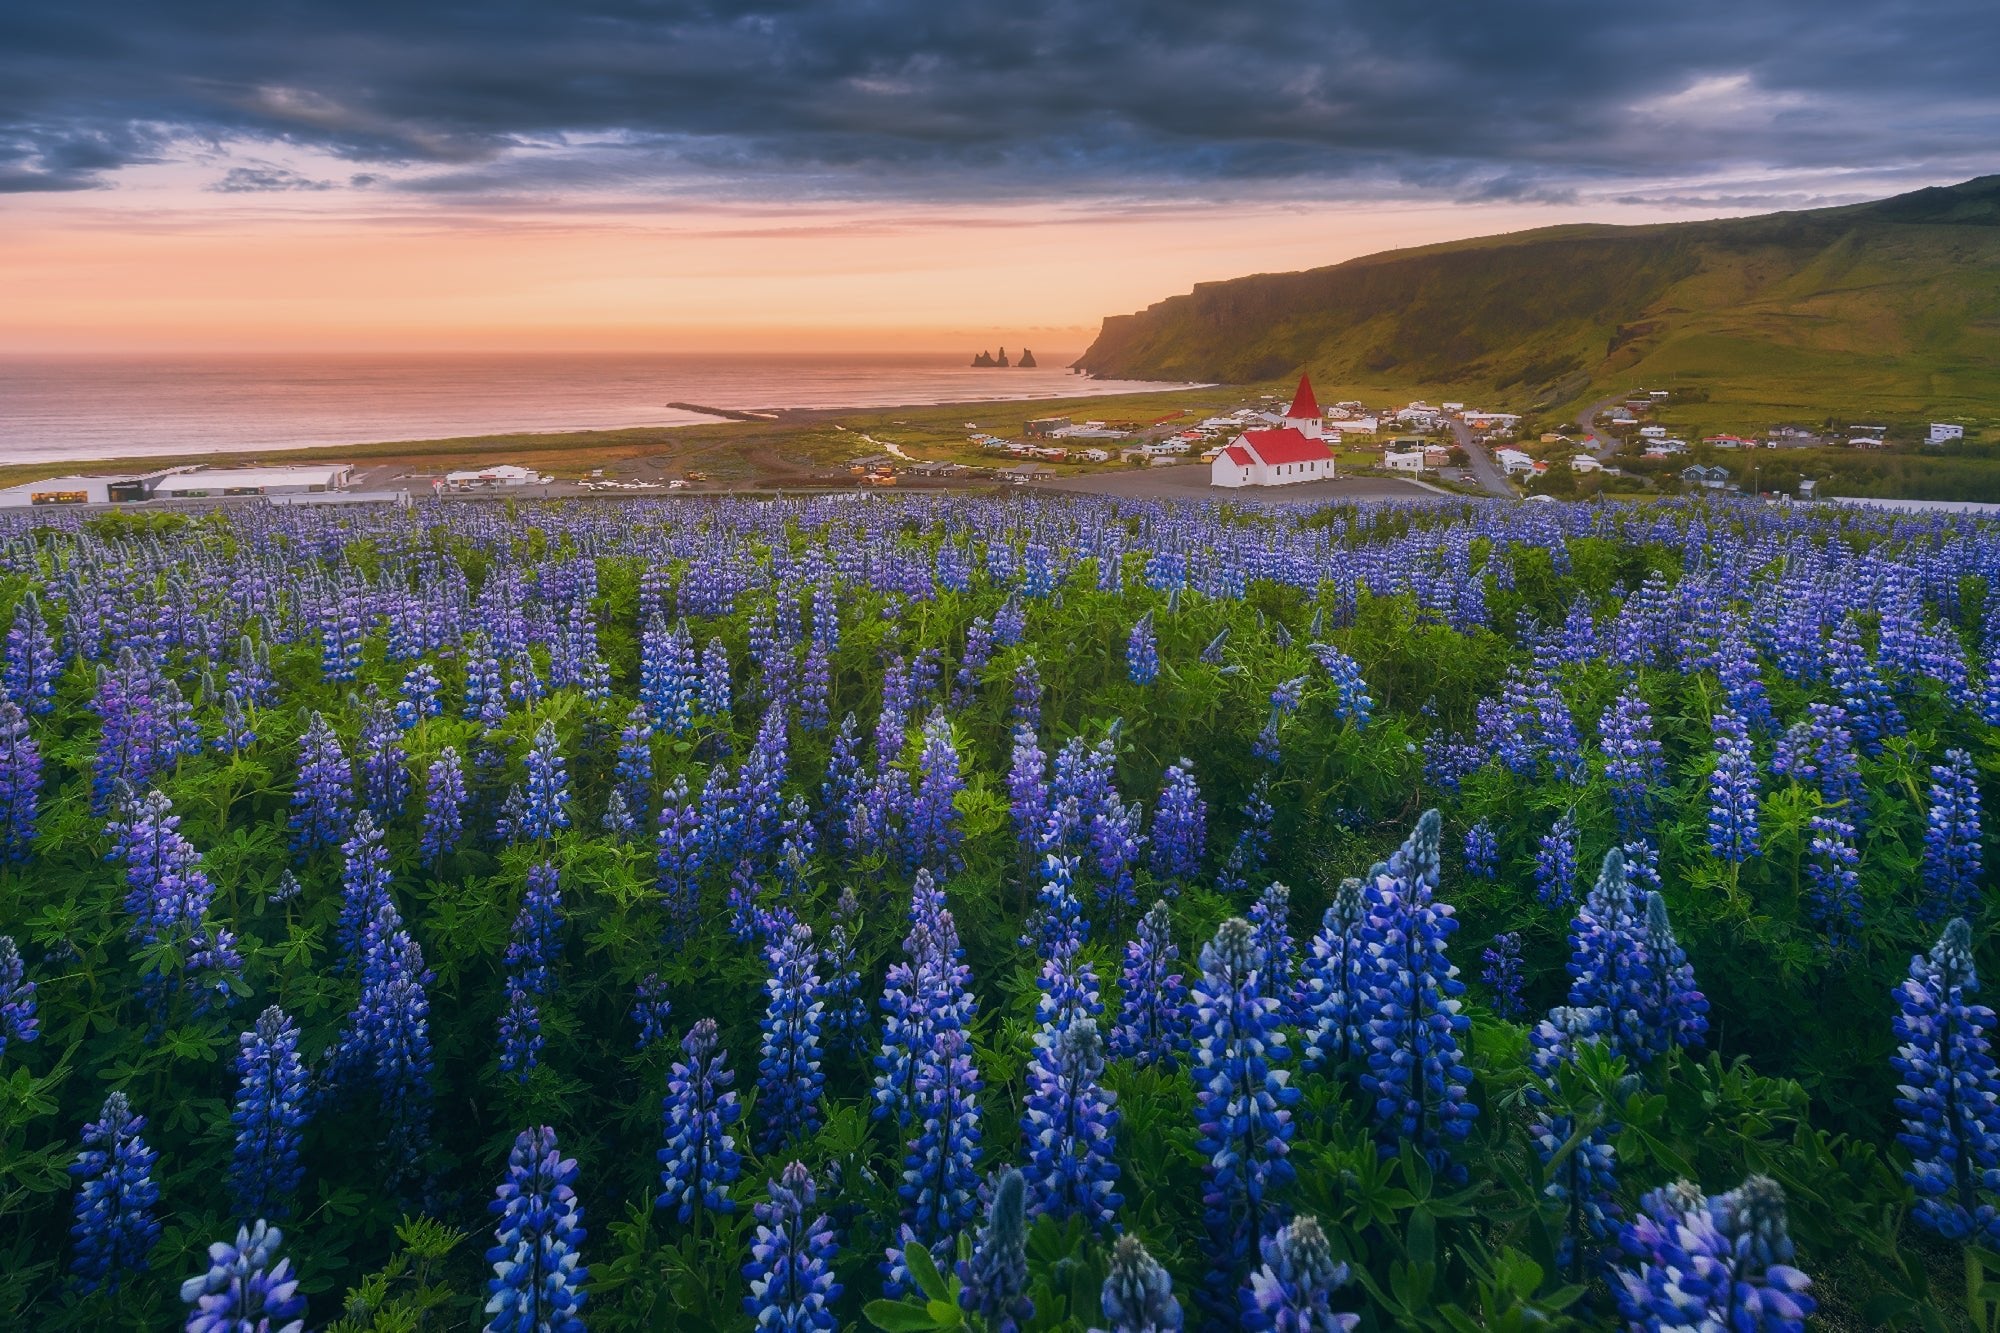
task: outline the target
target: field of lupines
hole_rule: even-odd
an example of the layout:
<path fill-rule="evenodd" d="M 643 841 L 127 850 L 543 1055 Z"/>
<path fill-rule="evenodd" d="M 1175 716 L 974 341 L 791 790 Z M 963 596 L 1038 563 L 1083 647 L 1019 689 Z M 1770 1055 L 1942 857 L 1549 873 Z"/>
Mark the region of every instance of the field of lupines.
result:
<path fill-rule="evenodd" d="M 13 1328 L 266 1329 L 1366 1329 L 1995 1327 L 2000 1294 L 2000 1095 L 1978 970 L 1992 950 L 1980 794 L 2000 764 L 2000 528 L 1964 520 L 1735 506 L 1391 506 L 1263 513 L 1098 501 L 851 499 L 237 511 L 141 521 L 33 514 L 0 525 L 0 1320 Z"/>

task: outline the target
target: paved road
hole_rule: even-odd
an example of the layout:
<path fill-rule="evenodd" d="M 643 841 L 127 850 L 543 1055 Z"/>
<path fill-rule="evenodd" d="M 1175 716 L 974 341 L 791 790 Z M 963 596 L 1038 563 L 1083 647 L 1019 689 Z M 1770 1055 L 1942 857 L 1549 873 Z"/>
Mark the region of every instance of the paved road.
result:
<path fill-rule="evenodd" d="M 1606 436 L 1600 436 L 1595 430 L 1596 417 L 1607 408 L 1624 400 L 1625 395 L 1617 394 L 1597 401 L 1584 408 L 1575 419 L 1577 427 L 1586 435 L 1586 446 L 1593 455 L 1603 461 L 1617 446 L 1617 441 Z"/>
<path fill-rule="evenodd" d="M 1516 493 L 1485 447 L 1474 442 L 1472 430 L 1457 418 L 1449 418 L 1448 422 L 1458 445 L 1468 456 L 1472 476 L 1484 490 L 1497 497 L 1514 498 Z"/>

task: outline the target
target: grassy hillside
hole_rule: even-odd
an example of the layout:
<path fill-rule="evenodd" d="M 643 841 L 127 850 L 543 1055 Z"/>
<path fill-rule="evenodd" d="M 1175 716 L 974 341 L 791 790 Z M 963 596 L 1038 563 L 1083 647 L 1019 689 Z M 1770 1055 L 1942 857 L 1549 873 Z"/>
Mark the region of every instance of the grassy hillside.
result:
<path fill-rule="evenodd" d="M 1638 385 L 1705 389 L 1712 402 L 1776 420 L 1848 415 L 2000 421 L 2000 175 L 1862 205 L 1739 219 L 1632 227 L 1565 226 L 1370 256 L 1327 268 L 1204 284 L 1134 315 L 1110 317 L 1079 363 L 1094 374 L 1252 383 L 1280 379 L 1307 367 L 1330 382 L 1459 391 L 1521 406 L 1556 409 Z"/>

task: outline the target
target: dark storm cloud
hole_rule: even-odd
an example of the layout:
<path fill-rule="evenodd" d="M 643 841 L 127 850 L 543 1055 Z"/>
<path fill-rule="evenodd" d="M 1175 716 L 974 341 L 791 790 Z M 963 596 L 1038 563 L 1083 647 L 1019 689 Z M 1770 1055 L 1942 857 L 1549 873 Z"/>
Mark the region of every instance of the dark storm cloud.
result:
<path fill-rule="evenodd" d="M 690 181 L 734 193 L 986 198 L 1173 193 L 1219 183 L 1329 194 L 1415 191 L 1468 199 L 1564 200 L 1581 187 L 1612 188 L 1740 170 L 1943 169 L 1978 160 L 2000 131 L 2000 6 L 1988 1 L 1694 0 L 1659 4 L 1350 0 L 872 0 L 779 0 L 761 5 L 620 0 L 446 6 L 325 0 L 253 5 L 222 0 L 25 0 L 0 12 L 0 189 L 82 189 L 177 142 L 293 144 L 398 175 L 400 187 L 454 195 L 669 188 Z"/>

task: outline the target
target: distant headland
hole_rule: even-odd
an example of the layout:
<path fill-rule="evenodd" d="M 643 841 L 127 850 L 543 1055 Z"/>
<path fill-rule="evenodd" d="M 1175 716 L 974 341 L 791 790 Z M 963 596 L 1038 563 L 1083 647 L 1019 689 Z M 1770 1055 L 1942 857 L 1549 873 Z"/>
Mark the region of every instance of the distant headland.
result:
<path fill-rule="evenodd" d="M 1007 368 L 1011 365 L 1005 348 L 1001 347 L 996 356 L 983 350 L 975 356 L 971 363 L 972 368 Z M 1018 368 L 1036 368 L 1037 364 L 1031 350 L 1024 348 L 1018 362 L 1013 364 Z"/>

